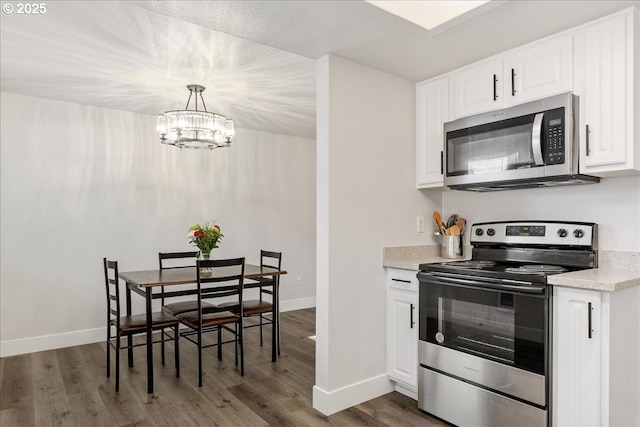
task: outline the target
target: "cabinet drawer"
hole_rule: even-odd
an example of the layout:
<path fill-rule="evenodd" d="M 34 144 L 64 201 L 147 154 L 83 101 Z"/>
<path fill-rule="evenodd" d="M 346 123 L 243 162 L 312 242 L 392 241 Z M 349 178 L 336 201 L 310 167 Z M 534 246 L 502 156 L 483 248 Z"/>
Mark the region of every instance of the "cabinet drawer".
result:
<path fill-rule="evenodd" d="M 390 288 L 400 289 L 417 292 L 418 290 L 418 286 L 417 271 L 410 270 L 392 269 L 388 269 L 387 274 L 387 283 Z"/>

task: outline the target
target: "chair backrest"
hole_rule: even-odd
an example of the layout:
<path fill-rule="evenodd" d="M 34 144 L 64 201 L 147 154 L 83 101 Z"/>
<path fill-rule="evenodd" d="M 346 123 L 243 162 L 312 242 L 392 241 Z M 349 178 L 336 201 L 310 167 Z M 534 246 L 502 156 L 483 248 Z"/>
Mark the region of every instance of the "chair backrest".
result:
<path fill-rule="evenodd" d="M 207 299 L 234 296 L 233 300 L 236 301 L 242 316 L 242 300 L 244 280 L 245 257 L 240 258 L 211 260 L 198 260 L 197 263 L 196 273 L 198 290 L 198 312 L 202 315 L 202 300 Z M 209 269 L 210 273 L 206 275 L 203 273 L 203 269 Z M 226 310 L 234 308 L 227 305 Z"/>
<path fill-rule="evenodd" d="M 261 250 L 261 267 L 266 267 L 275 268 L 280 270 L 281 266 L 282 252 L 277 252 Z"/>
<path fill-rule="evenodd" d="M 196 263 L 197 251 L 190 251 L 186 252 L 158 252 L 159 266 L 160 270 L 171 268 L 180 268 L 195 267 Z"/>
<path fill-rule="evenodd" d="M 110 261 L 103 257 L 104 272 L 107 301 L 107 324 L 108 328 L 112 321 L 113 321 L 118 329 L 120 328 L 120 296 L 119 289 L 118 266 L 118 261 Z"/>

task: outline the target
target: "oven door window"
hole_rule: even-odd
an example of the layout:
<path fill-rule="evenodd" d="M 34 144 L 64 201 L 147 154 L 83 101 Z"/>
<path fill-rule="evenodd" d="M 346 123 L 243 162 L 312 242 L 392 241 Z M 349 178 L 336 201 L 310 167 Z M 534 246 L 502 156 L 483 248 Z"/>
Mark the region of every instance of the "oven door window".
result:
<path fill-rule="evenodd" d="M 544 296 L 522 294 L 518 293 L 429 283 L 426 289 L 426 334 L 421 333 L 421 339 L 429 342 L 536 373 L 545 375 L 545 347 L 547 340 L 547 317 L 546 300 Z"/>

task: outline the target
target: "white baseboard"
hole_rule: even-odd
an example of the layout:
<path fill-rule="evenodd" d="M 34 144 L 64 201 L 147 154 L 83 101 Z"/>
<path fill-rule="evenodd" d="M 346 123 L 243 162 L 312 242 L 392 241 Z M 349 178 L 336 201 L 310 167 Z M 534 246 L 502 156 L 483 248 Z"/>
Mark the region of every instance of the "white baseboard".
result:
<path fill-rule="evenodd" d="M 388 393 L 394 391 L 394 386 L 386 373 L 330 392 L 326 391 L 317 386 L 313 386 L 313 407 L 322 413 L 327 416 L 383 395 Z"/>
<path fill-rule="evenodd" d="M 28 353 L 55 349 L 98 342 L 106 340 L 106 328 L 91 329 L 76 331 L 72 331 L 56 334 L 11 340 L 0 341 L 0 357 L 5 357 Z M 316 303 L 315 297 L 309 298 L 285 301 L 281 301 L 280 306 L 280 311 L 283 312 L 315 307 Z"/>
<path fill-rule="evenodd" d="M 310 298 L 298 299 L 294 300 L 282 301 L 280 303 L 280 312 L 284 312 L 316 307 L 316 297 Z"/>
<path fill-rule="evenodd" d="M 417 401 L 418 399 L 417 395 L 417 391 L 412 387 L 406 387 L 402 384 L 400 383 L 396 383 L 395 386 L 395 391 L 399 392 L 400 393 Z"/>
<path fill-rule="evenodd" d="M 106 340 L 106 328 L 91 329 L 34 337 L 12 340 L 7 340 L 0 342 L 0 357 L 5 357 L 28 353 L 55 349 L 98 342 Z"/>

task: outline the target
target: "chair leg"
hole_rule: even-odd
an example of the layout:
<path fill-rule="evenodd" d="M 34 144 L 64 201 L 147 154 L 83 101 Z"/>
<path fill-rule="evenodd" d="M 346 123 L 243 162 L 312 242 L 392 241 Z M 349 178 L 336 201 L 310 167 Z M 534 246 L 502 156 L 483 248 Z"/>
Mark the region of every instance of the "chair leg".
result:
<path fill-rule="evenodd" d="M 241 374 L 241 376 L 244 376 L 244 354 L 243 333 L 243 324 L 242 317 L 240 317 L 238 327 L 239 335 L 240 336 L 236 335 L 236 340 L 239 340 L 240 352 Z"/>
<path fill-rule="evenodd" d="M 120 340 L 121 342 L 121 337 L 119 332 L 117 332 L 116 335 L 116 359 L 115 368 L 116 372 L 115 391 L 119 393 L 119 388 L 120 368 L 120 353 L 121 347 Z"/>
<path fill-rule="evenodd" d="M 107 339 L 106 343 L 107 345 L 106 352 L 107 350 L 106 358 L 107 362 L 106 363 L 107 374 L 107 378 L 110 378 L 110 374 L 111 368 L 110 370 L 111 360 L 111 346 L 110 339 L 111 341 L 110 330 L 111 326 L 108 326 Z"/>
<path fill-rule="evenodd" d="M 263 317 L 262 313 L 259 314 L 260 334 L 260 346 L 263 346 Z"/>
<path fill-rule="evenodd" d="M 180 371 L 179 350 L 179 325 L 174 326 L 174 338 L 175 360 L 176 378 L 180 378 Z"/>
<path fill-rule="evenodd" d="M 272 346 L 275 346 L 275 348 L 272 348 L 272 357 L 276 357 L 276 359 L 272 361 L 278 360 L 277 359 L 276 352 L 279 356 L 279 338 L 277 334 L 276 326 L 276 322 L 273 314 L 272 313 L 271 326 L 271 331 L 272 335 L 276 338 L 272 338 Z"/>
<path fill-rule="evenodd" d="M 234 338 L 235 352 L 235 366 L 238 366 L 238 324 L 236 321 L 235 326 Z"/>
<path fill-rule="evenodd" d="M 133 367 L 134 365 L 133 352 L 133 336 L 131 335 L 127 335 L 128 353 L 128 364 L 129 368 Z"/>
<path fill-rule="evenodd" d="M 277 351 L 279 357 L 280 355 L 280 343 L 281 339 L 280 328 L 280 323 L 279 308 L 278 311 L 276 314 L 277 318 L 276 326 L 275 330 L 276 328 L 277 346 Z M 273 322 L 272 324 L 272 331 L 273 329 Z"/>
<path fill-rule="evenodd" d="M 217 348 L 218 354 L 218 358 L 221 362 L 222 358 L 222 328 L 220 325 L 217 330 L 217 344 L 218 342 Z"/>
<path fill-rule="evenodd" d="M 198 355 L 198 367 L 199 387 L 202 387 L 202 337 L 202 333 L 201 329 L 198 329 L 197 335 Z"/>
<path fill-rule="evenodd" d="M 163 367 L 165 364 L 165 328 L 162 328 L 161 331 L 161 360 Z"/>

